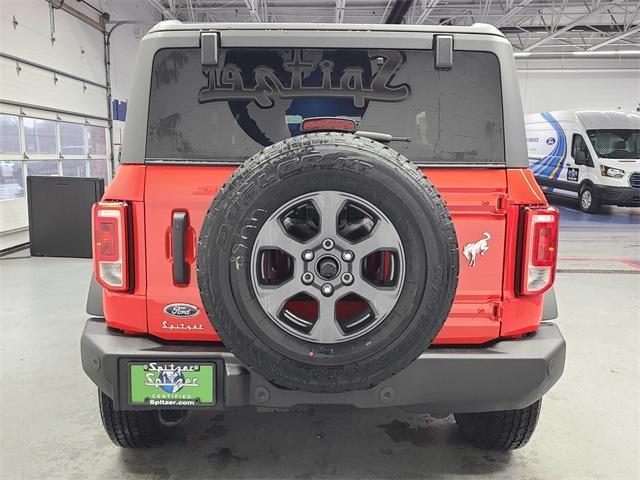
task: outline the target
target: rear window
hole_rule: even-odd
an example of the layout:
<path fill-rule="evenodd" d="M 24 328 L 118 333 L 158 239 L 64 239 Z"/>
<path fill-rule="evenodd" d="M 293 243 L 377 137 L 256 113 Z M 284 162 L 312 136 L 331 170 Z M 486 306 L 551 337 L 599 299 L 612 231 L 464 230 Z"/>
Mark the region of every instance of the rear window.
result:
<path fill-rule="evenodd" d="M 200 49 L 161 49 L 154 58 L 150 98 L 146 155 L 148 161 L 194 161 L 241 162 L 269 145 L 300 133 L 300 124 L 304 119 L 314 117 L 346 117 L 356 121 L 359 130 L 385 133 L 400 137 L 411 137 L 411 142 L 392 142 L 390 146 L 418 164 L 505 164 L 499 59 L 491 53 L 454 51 L 454 68 L 450 71 L 435 71 L 432 50 L 294 49 L 221 49 L 218 66 L 202 67 L 200 59 Z"/>

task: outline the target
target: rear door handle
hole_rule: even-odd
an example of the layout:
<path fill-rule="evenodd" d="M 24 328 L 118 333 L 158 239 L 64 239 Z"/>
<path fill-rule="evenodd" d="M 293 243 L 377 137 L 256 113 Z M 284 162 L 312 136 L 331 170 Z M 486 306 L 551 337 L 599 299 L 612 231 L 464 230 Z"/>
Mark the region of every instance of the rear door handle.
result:
<path fill-rule="evenodd" d="M 175 284 L 182 285 L 188 284 L 188 275 L 189 269 L 185 259 L 185 237 L 188 226 L 188 217 L 187 212 L 181 211 L 177 211 L 173 213 L 172 222 L 172 246 L 173 268 L 173 280 Z"/>

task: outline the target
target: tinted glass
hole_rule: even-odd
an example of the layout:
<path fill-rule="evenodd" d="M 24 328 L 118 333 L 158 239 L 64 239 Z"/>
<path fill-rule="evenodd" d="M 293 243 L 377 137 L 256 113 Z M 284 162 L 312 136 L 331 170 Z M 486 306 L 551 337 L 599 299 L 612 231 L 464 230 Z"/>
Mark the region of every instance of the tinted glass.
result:
<path fill-rule="evenodd" d="M 87 177 L 87 160 L 75 160 L 77 159 L 66 160 L 66 159 L 61 161 L 62 167 L 62 176 Z"/>
<path fill-rule="evenodd" d="M 84 127 L 82 124 L 68 123 L 59 123 L 60 133 L 61 153 L 64 155 L 85 155 L 85 142 Z"/>
<path fill-rule="evenodd" d="M 621 159 L 640 159 L 640 130 L 630 129 L 599 129 L 597 130 L 588 130 L 587 133 L 597 155 L 602 158 Z"/>
<path fill-rule="evenodd" d="M 88 177 L 96 177 L 105 179 L 105 184 L 109 181 L 108 168 L 108 161 L 104 159 L 92 159 L 88 161 L 89 167 Z"/>
<path fill-rule="evenodd" d="M 54 121 L 30 118 L 23 118 L 25 141 L 25 149 L 28 154 L 53 154 L 57 153 L 56 138 L 56 122 Z"/>
<path fill-rule="evenodd" d="M 106 129 L 102 127 L 91 126 L 87 126 L 85 130 L 86 135 L 86 139 L 88 150 L 89 155 L 106 155 Z"/>
<path fill-rule="evenodd" d="M 0 200 L 19 198 L 25 195 L 23 173 L 23 161 L 0 161 Z"/>
<path fill-rule="evenodd" d="M 19 121 L 18 116 L 0 114 L 0 154 L 16 154 L 20 153 Z"/>
<path fill-rule="evenodd" d="M 412 138 L 410 142 L 392 142 L 390 146 L 418 163 L 505 163 L 499 62 L 492 53 L 455 51 L 453 71 L 435 71 L 432 51 L 408 51 L 337 49 L 221 49 L 219 65 L 202 68 L 199 49 L 174 49 L 157 52 L 154 61 L 152 79 L 146 155 L 148 159 L 169 159 L 241 161 L 274 143 L 300 133 L 301 120 L 312 117 L 347 117 L 357 121 L 358 129 Z"/>
<path fill-rule="evenodd" d="M 584 151 L 588 156 L 588 150 L 586 146 L 586 144 L 582 136 L 578 134 L 574 134 L 573 138 L 572 155 L 575 158 L 578 151 Z"/>
<path fill-rule="evenodd" d="M 47 160 L 43 161 L 26 161 L 27 169 L 27 176 L 55 176 L 59 174 L 58 169 L 58 160 Z"/>

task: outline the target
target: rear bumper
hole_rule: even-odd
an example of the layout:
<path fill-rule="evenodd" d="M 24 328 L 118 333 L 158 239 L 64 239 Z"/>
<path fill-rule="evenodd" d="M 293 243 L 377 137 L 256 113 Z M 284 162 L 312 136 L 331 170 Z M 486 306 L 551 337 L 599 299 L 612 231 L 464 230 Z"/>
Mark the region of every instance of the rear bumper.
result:
<path fill-rule="evenodd" d="M 487 346 L 462 348 L 448 348 L 432 347 L 401 372 L 372 389 L 336 394 L 285 390 L 277 387 L 242 366 L 236 357 L 218 344 L 168 343 L 145 337 L 125 336 L 108 328 L 102 319 L 87 320 L 81 341 L 81 352 L 83 368 L 92 381 L 114 401 L 114 408 L 121 409 L 128 408 L 126 366 L 129 360 L 175 360 L 220 361 L 223 397 L 217 409 L 251 405 L 272 408 L 289 408 L 300 405 L 337 404 L 366 408 L 396 406 L 416 408 L 429 413 L 457 413 L 503 410 L 526 407 L 541 397 L 557 382 L 563 372 L 565 359 L 565 340 L 556 324 L 542 324 L 536 333 L 524 339 L 500 341 Z"/>
<path fill-rule="evenodd" d="M 594 187 L 602 205 L 613 205 L 629 207 L 635 207 L 640 206 L 640 189 L 628 187 L 616 187 L 600 185 L 594 185 Z"/>

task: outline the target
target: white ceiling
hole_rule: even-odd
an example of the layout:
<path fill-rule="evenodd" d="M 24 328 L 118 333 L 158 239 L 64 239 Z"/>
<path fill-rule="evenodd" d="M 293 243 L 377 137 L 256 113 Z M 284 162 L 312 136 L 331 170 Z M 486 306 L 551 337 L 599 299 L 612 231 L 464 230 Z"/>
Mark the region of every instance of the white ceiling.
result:
<path fill-rule="evenodd" d="M 382 23 L 394 9 L 395 2 L 410 4 L 402 23 L 411 24 L 443 24 L 467 25 L 477 22 L 490 23 L 500 28 L 514 46 L 515 51 L 535 53 L 640 50 L 640 0 L 412 0 L 205 0 L 146 0 L 168 19 L 174 18 L 184 21 L 283 22 L 315 22 Z"/>

